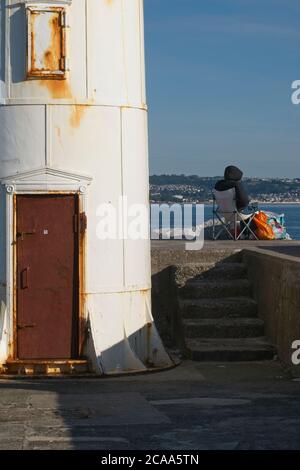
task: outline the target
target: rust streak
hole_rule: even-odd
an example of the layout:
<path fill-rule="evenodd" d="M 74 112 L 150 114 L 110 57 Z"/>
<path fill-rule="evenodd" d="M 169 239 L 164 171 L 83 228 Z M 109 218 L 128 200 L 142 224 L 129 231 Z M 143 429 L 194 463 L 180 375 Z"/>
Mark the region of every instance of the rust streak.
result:
<path fill-rule="evenodd" d="M 33 27 L 31 30 L 31 70 L 33 70 L 35 66 L 36 60 L 35 50 L 34 45 L 35 38 L 33 30 Z"/>
<path fill-rule="evenodd" d="M 79 239 L 79 260 L 78 258 L 79 266 L 79 358 L 83 355 L 88 333 L 87 327 L 86 310 L 87 297 L 86 290 L 86 280 L 85 276 L 86 270 L 85 266 L 86 244 L 86 230 L 80 230 L 80 215 L 82 212 L 82 200 L 78 196 L 79 210 L 79 225 L 78 229 Z"/>
<path fill-rule="evenodd" d="M 51 97 L 54 99 L 64 99 L 62 98 L 68 99 L 72 98 L 72 95 L 70 87 L 68 82 L 64 80 L 41 80 L 39 85 L 46 87 L 49 91 L 51 93 Z"/>
<path fill-rule="evenodd" d="M 88 105 L 79 105 L 75 104 L 72 108 L 72 112 L 70 116 L 70 124 L 72 128 L 79 128 L 81 123 L 81 121 L 85 113 L 87 106 Z"/>
<path fill-rule="evenodd" d="M 61 142 L 61 128 L 59 126 L 55 126 L 55 130 L 56 130 L 59 141 Z"/>
<path fill-rule="evenodd" d="M 12 342 L 10 339 L 9 346 L 9 352 L 8 356 L 12 358 L 17 358 L 17 298 L 17 247 L 15 243 L 13 246 L 13 303 L 12 307 L 13 311 L 13 325 Z M 17 226 L 17 199 L 15 194 L 13 197 L 13 240 L 16 240 Z"/>
<path fill-rule="evenodd" d="M 63 48 L 59 15 L 53 15 L 49 21 L 49 25 L 51 29 L 51 42 L 44 54 L 44 70 L 55 73 L 55 71 L 59 69 L 59 61 L 62 54 L 62 48 Z M 70 86 L 67 80 L 63 79 L 56 79 L 45 77 L 46 78 L 39 81 L 40 85 L 47 88 L 50 94 L 53 99 L 71 99 L 73 98 Z M 71 128 L 75 129 L 79 128 L 86 111 L 87 105 L 79 105 L 75 102 L 72 106 L 69 122 Z M 61 139 L 60 130 L 58 134 L 59 139 Z"/>
<path fill-rule="evenodd" d="M 62 52 L 62 47 L 61 28 L 59 22 L 59 16 L 55 14 L 49 21 L 49 25 L 51 29 L 51 42 L 49 48 L 45 51 L 44 56 L 44 62 L 45 70 L 54 72 L 60 68 L 59 62 Z M 46 87 L 49 91 L 53 99 L 72 99 L 72 93 L 68 82 L 62 77 L 64 79 L 46 79 L 40 80 L 40 85 Z"/>
<path fill-rule="evenodd" d="M 51 29 L 51 43 L 49 48 L 44 54 L 44 65 L 46 70 L 54 71 L 59 69 L 59 63 L 61 56 L 62 52 L 61 33 L 61 29 L 59 23 L 59 16 L 55 14 L 49 21 L 49 25 Z"/>
<path fill-rule="evenodd" d="M 30 20 L 31 40 L 31 69 L 32 71 L 35 70 L 36 61 L 35 46 L 35 32 L 34 34 L 35 28 L 35 22 L 37 17 L 41 15 L 40 14 L 39 12 L 32 12 L 31 17 L 30 15 Z"/>

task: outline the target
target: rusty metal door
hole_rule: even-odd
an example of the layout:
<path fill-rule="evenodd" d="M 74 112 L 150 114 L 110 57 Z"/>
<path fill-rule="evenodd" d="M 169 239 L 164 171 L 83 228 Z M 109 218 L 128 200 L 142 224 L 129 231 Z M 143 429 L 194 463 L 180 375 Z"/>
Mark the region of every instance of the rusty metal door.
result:
<path fill-rule="evenodd" d="M 77 357 L 78 343 L 78 293 L 79 289 L 78 260 L 78 200 L 76 195 L 42 195 L 40 196 L 17 196 L 17 232 L 16 236 L 17 270 L 17 333 L 17 353 L 18 359 L 68 359 Z"/>

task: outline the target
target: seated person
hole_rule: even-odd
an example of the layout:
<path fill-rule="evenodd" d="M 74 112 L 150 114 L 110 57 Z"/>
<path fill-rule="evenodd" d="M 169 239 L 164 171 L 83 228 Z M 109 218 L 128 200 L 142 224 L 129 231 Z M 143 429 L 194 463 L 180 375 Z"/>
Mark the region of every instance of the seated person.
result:
<path fill-rule="evenodd" d="M 232 188 L 235 188 L 236 196 L 236 205 L 238 210 L 241 211 L 249 206 L 249 198 L 246 190 L 241 180 L 242 180 L 243 173 L 240 169 L 235 166 L 228 166 L 225 170 L 224 175 L 224 179 L 220 180 L 216 183 L 215 188 L 218 191 L 225 191 Z"/>
<path fill-rule="evenodd" d="M 257 204 L 253 204 L 249 205 L 250 200 L 246 190 L 242 182 L 243 172 L 235 166 L 231 165 L 226 167 L 224 174 L 224 179 L 220 180 L 216 183 L 215 188 L 218 191 L 225 191 L 234 188 L 236 196 L 236 206 L 239 212 L 241 212 L 245 209 L 248 208 L 251 212 L 255 212 L 257 209 Z M 255 231 L 256 227 L 254 223 L 255 222 L 251 222 L 250 228 Z M 244 224 L 241 220 L 240 225 L 238 232 L 244 228 Z M 245 230 L 244 235 L 247 237 L 251 236 L 248 230 Z M 231 231 L 234 233 L 234 227 Z"/>

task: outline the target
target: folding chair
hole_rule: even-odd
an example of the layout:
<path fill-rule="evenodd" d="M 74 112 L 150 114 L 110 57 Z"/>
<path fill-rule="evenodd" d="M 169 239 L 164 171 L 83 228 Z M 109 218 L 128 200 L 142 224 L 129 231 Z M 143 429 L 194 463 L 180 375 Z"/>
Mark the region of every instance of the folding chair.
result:
<path fill-rule="evenodd" d="M 236 196 L 235 189 L 234 188 L 224 191 L 213 190 L 213 240 L 217 240 L 224 231 L 229 237 L 231 239 L 236 241 L 241 239 L 242 236 L 246 233 L 251 234 L 257 241 L 258 239 L 251 227 L 251 222 L 252 222 L 256 212 L 252 212 L 251 214 L 244 214 L 239 211 L 236 206 Z M 243 227 L 239 233 L 238 230 L 240 226 L 240 222 L 243 222 Z M 220 225 L 216 225 L 216 218 L 222 224 Z M 252 210 L 255 208 L 253 205 Z"/>

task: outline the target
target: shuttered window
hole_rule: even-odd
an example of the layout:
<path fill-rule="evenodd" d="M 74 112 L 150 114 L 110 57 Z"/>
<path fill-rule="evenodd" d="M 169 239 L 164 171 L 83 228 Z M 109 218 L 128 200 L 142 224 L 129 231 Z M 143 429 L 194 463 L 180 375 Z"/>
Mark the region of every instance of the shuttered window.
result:
<path fill-rule="evenodd" d="M 66 43 L 67 13 L 65 8 L 61 7 L 54 7 L 48 6 L 39 7 L 29 6 L 26 9 L 27 25 L 27 78 L 64 78 L 67 70 Z"/>

